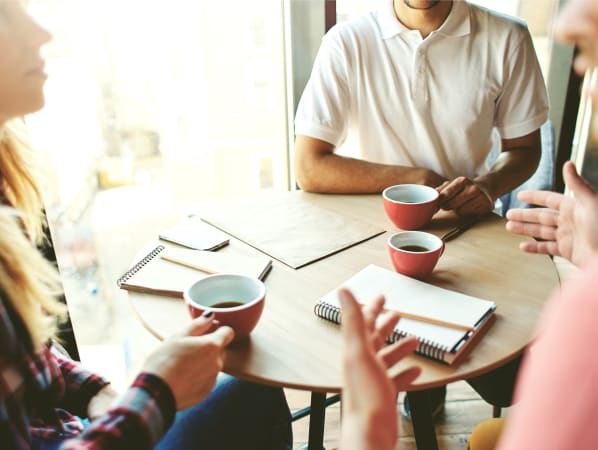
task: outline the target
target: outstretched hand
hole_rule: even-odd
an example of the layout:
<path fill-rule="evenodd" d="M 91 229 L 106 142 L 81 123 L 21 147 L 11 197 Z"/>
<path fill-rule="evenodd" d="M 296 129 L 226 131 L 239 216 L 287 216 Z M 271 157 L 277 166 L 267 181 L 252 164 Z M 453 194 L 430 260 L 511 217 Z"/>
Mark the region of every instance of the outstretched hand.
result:
<path fill-rule="evenodd" d="M 162 378 L 170 387 L 175 398 L 177 409 L 181 410 L 192 406 L 206 398 L 211 391 L 215 384 L 217 376 L 223 366 L 223 349 L 233 340 L 234 332 L 230 327 L 223 326 L 218 328 L 213 332 L 209 332 L 213 324 L 213 320 L 202 316 L 193 320 L 186 330 L 165 340 L 147 359 L 143 367 L 143 371 L 155 374 Z"/>
<path fill-rule="evenodd" d="M 410 367 L 393 375 L 389 375 L 389 369 L 415 350 L 418 344 L 417 338 L 407 338 L 390 346 L 384 347 L 386 337 L 391 333 L 399 318 L 398 313 L 391 313 L 381 316 L 384 306 L 384 297 L 379 297 L 363 310 L 349 290 L 341 289 L 338 294 L 342 310 L 343 358 L 343 410 L 341 444 L 343 450 L 394 449 L 398 438 L 398 422 L 396 401 L 398 392 L 409 389 L 421 371 L 420 367 Z"/>
<path fill-rule="evenodd" d="M 523 251 L 564 257 L 577 266 L 581 265 L 593 254 L 598 253 L 598 233 L 595 228 L 598 221 L 598 194 L 579 176 L 573 163 L 568 161 L 563 167 L 563 174 L 565 183 L 572 193 L 573 197 L 550 191 L 521 191 L 517 197 L 522 201 L 542 207 L 527 209 L 512 209 L 508 211 L 506 216 L 508 220 L 505 228 L 514 233 L 541 239 L 540 241 L 523 242 L 519 245 Z"/>

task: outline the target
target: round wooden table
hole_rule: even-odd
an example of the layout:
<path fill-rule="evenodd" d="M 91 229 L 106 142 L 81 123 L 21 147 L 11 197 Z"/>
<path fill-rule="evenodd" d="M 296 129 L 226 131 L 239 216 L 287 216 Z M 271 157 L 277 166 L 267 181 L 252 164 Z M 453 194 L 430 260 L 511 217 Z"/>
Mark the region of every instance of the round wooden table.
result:
<path fill-rule="evenodd" d="M 341 392 L 341 337 L 339 326 L 314 316 L 313 308 L 318 299 L 367 265 L 373 264 L 392 269 L 386 246 L 389 235 L 397 230 L 385 215 L 380 195 L 321 195 L 290 191 L 295 201 L 308 202 L 355 219 L 384 227 L 387 232 L 340 252 L 296 270 L 274 260 L 272 271 L 265 280 L 267 295 L 265 311 L 258 325 L 248 340 L 236 343 L 227 349 L 225 371 L 239 377 L 271 385 L 307 390 L 318 393 Z M 466 356 L 455 365 L 448 366 L 417 355 L 407 358 L 399 364 L 403 366 L 418 364 L 424 369 L 415 384 L 416 390 L 434 387 L 486 373 L 519 355 L 529 342 L 545 301 L 559 283 L 557 271 L 550 257 L 523 253 L 518 248 L 519 242 L 525 239 L 507 232 L 502 218 L 491 214 L 446 245 L 445 251 L 432 275 L 424 281 L 438 286 L 493 301 L 497 304 L 496 319 L 485 335 Z M 190 318 L 182 300 L 130 292 L 128 297 L 134 309 L 146 327 L 158 337 L 166 336 L 180 329 Z M 451 213 L 439 212 L 425 229 L 439 236 L 458 224 L 460 219 Z M 253 253 L 255 249 L 232 237 L 230 245 L 219 252 Z M 419 444 L 423 434 L 430 432 L 431 422 L 422 427 L 417 426 L 414 416 L 414 426 L 419 448 L 433 448 L 437 441 Z"/>

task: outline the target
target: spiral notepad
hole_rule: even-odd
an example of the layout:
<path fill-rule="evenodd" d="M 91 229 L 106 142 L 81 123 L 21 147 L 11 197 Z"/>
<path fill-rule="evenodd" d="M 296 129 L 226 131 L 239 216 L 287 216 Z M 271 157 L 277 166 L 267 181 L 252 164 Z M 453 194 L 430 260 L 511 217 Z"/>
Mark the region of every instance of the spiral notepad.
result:
<path fill-rule="evenodd" d="M 263 279 L 270 270 L 272 261 L 267 257 L 258 253 L 249 255 L 237 253 L 233 251 L 222 251 L 217 252 L 196 250 L 159 244 L 124 273 L 117 281 L 118 287 L 126 290 L 182 298 L 184 290 L 193 282 L 212 273 L 238 273 Z"/>
<path fill-rule="evenodd" d="M 401 318 L 389 339 L 391 343 L 411 335 L 417 336 L 420 342 L 416 352 L 429 358 L 449 364 L 453 364 L 471 347 L 483 330 L 487 328 L 492 321 L 496 305 L 492 302 L 434 286 L 374 265 L 369 265 L 341 285 L 349 288 L 358 300 L 365 303 L 382 294 L 386 299 L 385 308 L 424 318 L 426 321 Z M 321 318 L 337 323 L 341 322 L 341 313 L 338 301 L 338 288 L 323 296 L 314 308 L 314 313 Z M 437 323 L 451 323 L 455 326 L 441 325 Z"/>
<path fill-rule="evenodd" d="M 135 275 L 138 272 L 155 257 L 162 251 L 165 249 L 165 245 L 159 245 L 155 248 L 147 255 L 139 261 L 120 277 L 117 281 L 117 286 L 121 288 L 124 283 L 126 285 L 129 279 Z"/>

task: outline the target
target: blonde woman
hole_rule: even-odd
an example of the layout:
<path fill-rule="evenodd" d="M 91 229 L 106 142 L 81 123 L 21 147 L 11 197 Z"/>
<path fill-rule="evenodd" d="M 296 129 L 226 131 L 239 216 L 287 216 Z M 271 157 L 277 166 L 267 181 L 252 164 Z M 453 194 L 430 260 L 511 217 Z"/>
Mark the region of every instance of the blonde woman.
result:
<path fill-rule="evenodd" d="M 150 449 L 210 449 L 219 448 L 276 449 L 291 448 L 290 414 L 282 390 L 245 382 L 221 375 L 223 350 L 233 337 L 233 331 L 225 326 L 208 333 L 214 322 L 209 315 L 193 320 L 182 333 L 167 340 L 148 357 L 142 370 L 125 394 L 119 397 L 108 382 L 55 351 L 49 343 L 66 311 L 63 303 L 59 302 L 60 280 L 54 266 L 37 250 L 36 245 L 43 244 L 45 225 L 42 194 L 35 168 L 35 156 L 27 146 L 21 116 L 41 109 L 44 103 L 43 87 L 46 77 L 40 49 L 52 37 L 28 15 L 23 2 L 16 0 L 0 0 L 0 204 L 0 299 L 0 447 L 10 449 Z"/>

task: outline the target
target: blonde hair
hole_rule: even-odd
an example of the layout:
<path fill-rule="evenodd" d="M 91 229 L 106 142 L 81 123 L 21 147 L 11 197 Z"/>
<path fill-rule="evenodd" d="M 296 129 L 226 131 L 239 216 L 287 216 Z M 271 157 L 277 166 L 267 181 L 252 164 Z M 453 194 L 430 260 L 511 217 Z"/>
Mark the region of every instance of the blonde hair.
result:
<path fill-rule="evenodd" d="M 9 302 L 22 319 L 32 338 L 34 349 L 38 350 L 48 339 L 54 336 L 57 330 L 58 321 L 62 320 L 66 315 L 66 306 L 57 299 L 62 293 L 62 285 L 56 268 L 48 261 L 44 257 L 26 237 L 16 219 L 18 214 L 13 208 L 0 207 L 0 291 L 5 299 Z"/>
<path fill-rule="evenodd" d="M 27 135 L 23 120 L 15 119 L 4 125 L 0 131 L 0 191 L 12 206 L 22 212 L 22 220 L 26 232 L 32 241 L 38 244 L 42 243 L 44 239 L 45 218 L 42 191 L 39 183 L 42 173 L 35 153 L 31 148 L 28 142 Z"/>

